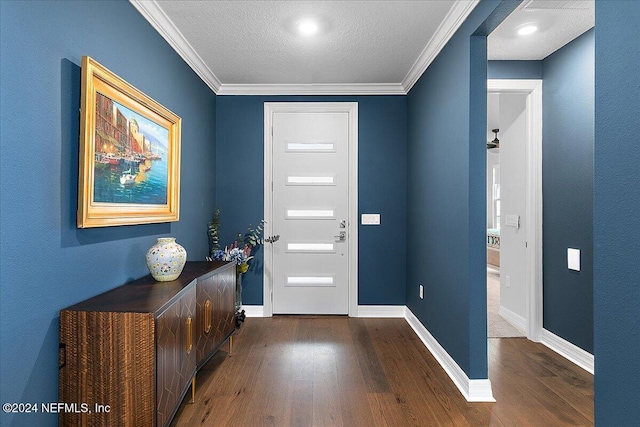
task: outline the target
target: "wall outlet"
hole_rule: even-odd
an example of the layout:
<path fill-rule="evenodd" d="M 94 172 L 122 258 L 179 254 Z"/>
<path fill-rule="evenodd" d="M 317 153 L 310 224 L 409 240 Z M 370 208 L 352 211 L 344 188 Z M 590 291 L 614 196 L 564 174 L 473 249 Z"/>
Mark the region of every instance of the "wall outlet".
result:
<path fill-rule="evenodd" d="M 511 287 L 511 279 L 509 275 L 506 275 L 505 280 L 505 286 L 507 287 Z"/>
<path fill-rule="evenodd" d="M 420 299 L 423 299 L 424 297 L 424 291 L 423 286 L 421 283 L 419 286 L 419 295 Z"/>

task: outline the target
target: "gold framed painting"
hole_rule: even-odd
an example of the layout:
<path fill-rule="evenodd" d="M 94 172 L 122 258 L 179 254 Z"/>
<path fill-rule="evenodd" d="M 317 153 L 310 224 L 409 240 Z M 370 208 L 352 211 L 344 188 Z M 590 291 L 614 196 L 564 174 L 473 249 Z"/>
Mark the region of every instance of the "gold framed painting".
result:
<path fill-rule="evenodd" d="M 141 92 L 88 56 L 82 58 L 80 145 L 77 226 L 81 228 L 127 225 L 176 221 L 179 219 L 181 118 Z"/>

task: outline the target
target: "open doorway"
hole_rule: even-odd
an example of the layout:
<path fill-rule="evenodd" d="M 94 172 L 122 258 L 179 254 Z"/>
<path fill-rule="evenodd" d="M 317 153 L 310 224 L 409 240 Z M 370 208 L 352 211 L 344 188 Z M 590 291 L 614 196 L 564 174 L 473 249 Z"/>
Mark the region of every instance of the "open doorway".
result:
<path fill-rule="evenodd" d="M 536 200 L 529 201 L 529 194 L 535 195 L 540 187 L 537 154 L 541 144 L 541 122 L 535 117 L 541 115 L 534 108 L 542 108 L 531 99 L 534 85 L 527 89 L 520 80 L 520 88 L 515 88 L 513 82 L 489 82 L 487 98 L 488 127 L 487 160 L 487 299 L 488 338 L 526 337 L 529 328 L 533 331 L 536 327 L 528 327 L 528 319 L 537 317 L 531 313 L 539 310 L 537 303 L 542 300 L 535 298 L 536 285 L 535 262 L 536 257 L 535 230 L 540 229 L 539 218 L 535 209 L 527 209 L 536 205 Z M 527 308 L 531 299 L 531 309 Z"/>
<path fill-rule="evenodd" d="M 526 259 L 525 271 L 526 291 L 524 297 L 520 296 L 518 304 L 511 304 L 517 317 L 510 318 L 512 324 L 523 325 L 527 338 L 543 343 L 571 360 L 579 359 L 570 355 L 577 353 L 572 342 L 558 338 L 547 329 L 559 329 L 553 319 L 574 316 L 577 309 L 566 315 L 564 307 L 571 310 L 571 298 L 559 299 L 549 289 L 568 289 L 565 271 L 567 267 L 567 248 L 577 244 L 569 241 L 575 236 L 581 236 L 588 233 L 574 231 L 571 216 L 565 215 L 567 195 L 564 176 L 554 180 L 554 171 L 569 168 L 566 159 L 577 157 L 576 153 L 589 152 L 589 97 L 592 92 L 589 82 L 593 80 L 593 62 L 589 47 L 593 45 L 593 32 L 588 32 L 594 25 L 592 1 L 568 2 L 546 2 L 539 0 L 530 0 L 524 2 L 488 36 L 488 97 L 516 94 L 527 94 L 526 119 L 530 124 L 540 120 L 540 132 L 537 126 L 528 127 L 525 170 L 527 184 L 525 198 L 526 207 L 523 216 L 507 206 L 507 185 L 513 183 L 505 169 L 505 160 L 502 155 L 508 140 L 503 124 L 488 123 L 488 142 L 493 139 L 492 128 L 500 129 L 501 152 L 500 171 L 500 269 L 501 291 L 505 291 L 509 274 L 512 289 L 514 285 L 513 275 L 507 273 L 508 231 L 522 230 Z M 545 236 L 545 330 L 542 326 L 543 301 L 542 282 L 542 124 L 542 78 L 545 86 Z M 574 338 L 576 331 L 589 330 L 576 323 L 561 332 L 590 349 L 589 339 Z M 588 272 L 580 276 L 582 289 L 588 289 L 589 279 Z M 565 210 L 554 209 L 553 203 L 557 200 L 564 201 Z M 487 187 L 491 189 L 492 172 L 488 168 Z M 590 245 L 583 244 L 585 254 L 588 260 Z M 510 305 L 501 295 L 501 306 Z M 577 107 L 573 107 L 573 99 L 579 99 Z M 488 220 L 492 216 L 488 200 Z M 552 275 L 557 269 L 560 280 Z M 555 240 L 559 249 L 553 252 Z M 495 80 L 491 79 L 523 79 L 519 80 Z M 589 307 L 589 300 L 581 306 Z M 556 223 L 563 225 L 553 228 Z M 539 103 L 539 107 L 529 108 Z"/>

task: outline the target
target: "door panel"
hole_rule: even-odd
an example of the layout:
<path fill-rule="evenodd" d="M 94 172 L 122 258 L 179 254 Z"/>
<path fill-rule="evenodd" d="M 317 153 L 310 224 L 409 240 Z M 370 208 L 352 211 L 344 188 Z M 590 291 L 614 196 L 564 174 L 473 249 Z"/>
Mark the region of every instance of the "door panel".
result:
<path fill-rule="evenodd" d="M 349 200 L 349 115 L 345 112 L 301 112 L 274 112 L 272 118 L 273 131 L 272 144 L 272 211 L 273 229 L 282 237 L 273 246 L 273 313 L 288 314 L 347 314 L 349 309 L 349 286 L 348 279 L 349 267 L 348 234 Z"/>

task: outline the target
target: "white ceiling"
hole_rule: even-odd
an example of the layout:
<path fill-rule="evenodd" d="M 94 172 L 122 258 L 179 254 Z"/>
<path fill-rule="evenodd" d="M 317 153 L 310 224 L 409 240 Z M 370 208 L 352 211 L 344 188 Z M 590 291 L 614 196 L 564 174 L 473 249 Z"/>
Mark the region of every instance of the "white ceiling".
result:
<path fill-rule="evenodd" d="M 217 94 L 406 94 L 480 0 L 378 1 L 204 1 L 181 0 L 129 0 L 133 5 Z M 312 37 L 299 36 L 294 30 L 294 23 L 305 17 L 315 17 L 320 23 L 320 32 Z"/>
<path fill-rule="evenodd" d="M 540 60 L 545 58 L 594 26 L 595 21 L 594 12 L 594 0 L 526 0 L 488 36 L 488 60 Z M 528 23 L 534 24 L 538 27 L 538 31 L 528 36 L 517 36 L 517 28 Z"/>
<path fill-rule="evenodd" d="M 216 94 L 406 94 L 480 0 L 375 1 L 261 1 L 129 0 Z M 509 46 L 516 44 L 508 29 L 511 16 L 489 38 L 490 59 L 506 59 L 515 53 Z M 316 36 L 304 37 L 295 32 L 295 23 L 306 16 L 318 20 L 320 30 Z M 565 28 L 565 21 L 541 15 L 543 20 L 561 22 Z M 561 32 L 568 38 L 578 30 Z M 518 13 L 532 13 L 521 8 Z M 517 48 L 518 55 L 523 48 Z"/>

